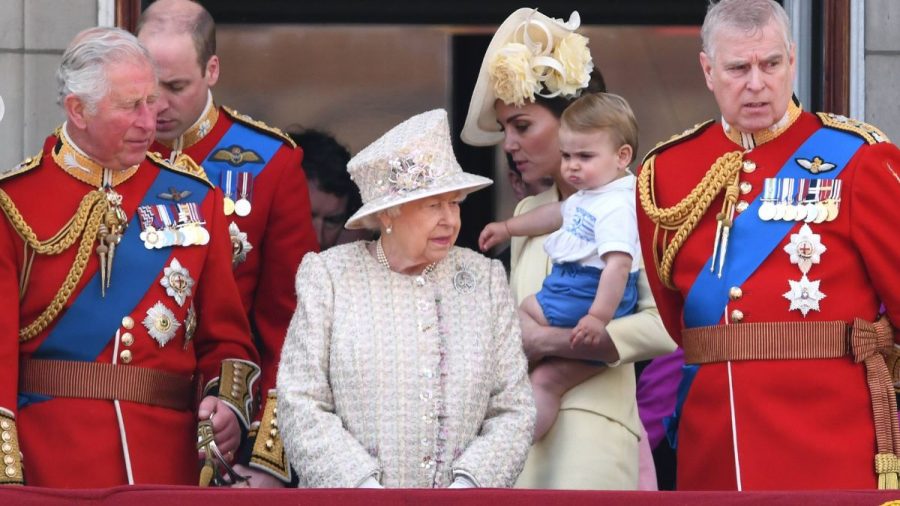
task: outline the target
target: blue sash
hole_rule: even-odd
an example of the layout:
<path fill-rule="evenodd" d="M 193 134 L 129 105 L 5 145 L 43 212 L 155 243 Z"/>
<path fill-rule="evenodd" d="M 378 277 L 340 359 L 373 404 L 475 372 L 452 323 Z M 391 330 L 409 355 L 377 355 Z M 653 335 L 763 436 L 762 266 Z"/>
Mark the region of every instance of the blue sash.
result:
<path fill-rule="evenodd" d="M 232 171 L 249 172 L 254 178 L 258 175 L 272 158 L 282 144 L 281 140 L 262 134 L 243 124 L 235 121 L 201 164 L 210 180 L 218 185 L 223 172 L 228 170 Z M 252 149 L 261 159 L 261 163 L 245 163 L 239 166 L 233 165 L 226 161 L 211 159 L 220 150 L 227 150 L 236 145 L 244 150 Z"/>
<path fill-rule="evenodd" d="M 795 221 L 762 221 L 757 214 L 762 203 L 760 194 L 747 209 L 735 218 L 729 240 L 731 246 L 728 251 L 721 279 L 716 272 L 709 272 L 714 259 L 710 257 L 701 270 L 685 299 L 683 316 L 685 328 L 715 325 L 720 321 L 729 301 L 728 291 L 731 287 L 743 284 L 765 260 L 795 226 Z M 785 162 L 775 178 L 800 178 L 826 180 L 836 178 L 864 142 L 860 137 L 840 130 L 822 127 L 807 139 Z M 691 364 L 682 366 L 682 377 L 678 390 L 675 412 L 664 420 L 668 439 L 672 448 L 676 448 L 678 427 L 684 402 L 700 366 Z M 810 160 L 817 156 L 837 165 L 834 169 L 823 173 L 813 174 L 799 166 L 795 160 L 799 158 Z M 734 247 L 738 245 L 753 245 L 745 247 Z"/>
<path fill-rule="evenodd" d="M 750 277 L 795 226 L 796 221 L 763 221 L 758 216 L 758 209 L 762 203 L 760 194 L 747 209 L 736 218 L 730 232 L 728 252 L 721 279 L 716 272 L 709 272 L 714 259 L 710 258 L 701 270 L 685 299 L 684 310 L 684 323 L 686 328 L 706 326 L 718 324 L 729 301 L 728 291 L 731 287 L 740 286 Z M 799 178 L 825 180 L 834 179 L 842 172 L 848 162 L 864 142 L 860 137 L 847 132 L 823 127 L 810 136 L 786 161 L 774 178 Z M 817 156 L 837 166 L 832 170 L 813 174 L 799 166 L 795 160 L 799 158 L 811 160 Z"/>
<path fill-rule="evenodd" d="M 146 295 L 151 286 L 159 281 L 160 273 L 171 255 L 170 248 L 158 249 L 147 249 L 139 236 L 141 229 L 138 219 L 138 213 L 134 212 L 126 232 L 117 246 L 112 267 L 111 282 L 105 297 L 101 297 L 100 272 L 95 272 L 91 279 L 61 316 L 52 330 L 32 356 L 37 359 L 95 361 L 98 355 L 114 336 L 121 323 L 122 317 L 130 314 Z M 172 203 L 157 196 L 168 191 L 175 186 L 179 191 L 190 190 L 192 201 L 202 202 L 209 188 L 205 183 L 167 170 L 160 170 L 159 175 L 147 191 L 140 205 Z M 30 402 L 20 395 L 19 408 Z M 32 401 L 47 398 L 42 396 L 26 396 Z"/>

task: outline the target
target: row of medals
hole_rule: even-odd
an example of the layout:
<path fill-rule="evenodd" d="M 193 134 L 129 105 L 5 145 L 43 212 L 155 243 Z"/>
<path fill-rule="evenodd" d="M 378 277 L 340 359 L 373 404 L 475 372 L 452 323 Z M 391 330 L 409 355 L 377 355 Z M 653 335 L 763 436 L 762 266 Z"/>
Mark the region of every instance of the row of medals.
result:
<path fill-rule="evenodd" d="M 800 191 L 805 195 L 793 195 L 792 189 L 795 181 L 801 181 L 800 187 L 808 187 L 812 181 L 818 182 L 821 180 L 813 180 L 785 178 L 767 178 L 765 182 L 765 191 L 761 199 L 762 203 L 758 210 L 758 217 L 764 221 L 802 221 L 808 223 L 822 223 L 836 219 L 839 212 L 841 180 L 829 180 L 830 185 L 824 198 L 821 191 L 809 192 Z M 779 194 L 783 196 L 779 199 L 773 196 Z"/>
<path fill-rule="evenodd" d="M 152 206 L 148 205 L 142 206 L 138 209 L 142 230 L 140 237 L 147 249 L 158 249 L 175 246 L 207 245 L 211 236 L 204 226 L 205 222 L 201 219 L 196 203 L 177 204 L 177 220 L 173 220 L 169 212 L 169 206 L 165 205 Z"/>
<path fill-rule="evenodd" d="M 225 196 L 223 208 L 225 216 L 230 216 L 234 214 L 240 217 L 245 217 L 250 214 L 252 207 L 249 199 L 243 197 L 235 202 L 230 196 Z"/>
<path fill-rule="evenodd" d="M 248 172 L 241 172 L 237 173 L 234 171 L 226 170 L 221 173 L 221 179 L 220 184 L 225 193 L 223 207 L 224 214 L 227 216 L 234 214 L 240 217 L 245 217 L 250 214 L 252 207 L 249 199 L 250 189 L 253 183 L 253 175 Z M 241 197 L 236 201 L 232 199 L 233 192 L 232 187 Z"/>

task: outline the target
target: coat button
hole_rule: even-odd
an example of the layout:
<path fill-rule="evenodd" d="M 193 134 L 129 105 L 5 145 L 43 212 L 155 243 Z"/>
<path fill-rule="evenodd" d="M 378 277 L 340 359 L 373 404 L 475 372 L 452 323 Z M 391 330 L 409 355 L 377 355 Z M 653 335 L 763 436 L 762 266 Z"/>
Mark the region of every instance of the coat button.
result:
<path fill-rule="evenodd" d="M 753 188 L 752 184 L 746 181 L 740 183 L 739 188 L 741 194 L 745 195 L 749 193 L 752 189 Z"/>
<path fill-rule="evenodd" d="M 742 166 L 742 170 L 746 173 L 751 173 L 755 171 L 757 167 L 755 163 L 756 162 L 754 162 L 750 160 L 744 160 Z"/>
<path fill-rule="evenodd" d="M 131 362 L 132 360 L 132 352 L 129 350 L 125 350 L 121 352 L 120 353 L 120 358 L 123 363 L 127 364 Z"/>
<path fill-rule="evenodd" d="M 126 332 L 121 335 L 121 340 L 122 344 L 126 346 L 130 346 L 134 343 L 134 339 L 133 335 L 129 332 Z"/>
<path fill-rule="evenodd" d="M 743 212 L 749 207 L 749 203 L 745 201 L 742 200 L 737 203 L 736 208 L 737 211 L 742 213 Z"/>
<path fill-rule="evenodd" d="M 125 329 L 129 330 L 133 329 L 134 325 L 134 319 L 129 316 L 125 316 L 122 320 L 122 325 Z"/>
<path fill-rule="evenodd" d="M 742 289 L 739 287 L 735 286 L 730 288 L 729 293 L 729 298 L 734 301 L 735 300 L 739 300 L 743 295 Z"/>
<path fill-rule="evenodd" d="M 743 312 L 738 309 L 736 309 L 731 312 L 731 321 L 734 323 L 739 323 L 743 320 L 744 316 Z"/>

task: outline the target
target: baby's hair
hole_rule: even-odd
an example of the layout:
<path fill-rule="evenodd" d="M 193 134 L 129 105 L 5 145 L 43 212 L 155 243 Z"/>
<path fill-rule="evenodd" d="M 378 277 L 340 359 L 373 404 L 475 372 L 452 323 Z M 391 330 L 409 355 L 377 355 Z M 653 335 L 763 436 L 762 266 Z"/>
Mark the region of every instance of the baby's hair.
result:
<path fill-rule="evenodd" d="M 583 133 L 599 130 L 605 130 L 611 133 L 617 148 L 623 145 L 629 145 L 632 149 L 632 153 L 636 154 L 638 146 L 638 126 L 632 110 L 625 99 L 615 94 L 601 92 L 586 94 L 575 101 L 563 112 L 561 119 L 562 126 L 574 132 Z"/>

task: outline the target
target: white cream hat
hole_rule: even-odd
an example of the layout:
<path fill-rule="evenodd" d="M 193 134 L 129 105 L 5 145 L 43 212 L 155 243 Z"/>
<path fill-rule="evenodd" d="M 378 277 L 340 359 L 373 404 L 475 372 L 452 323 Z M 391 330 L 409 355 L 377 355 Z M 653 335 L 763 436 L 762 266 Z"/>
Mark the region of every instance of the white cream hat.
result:
<path fill-rule="evenodd" d="M 347 168 L 351 178 L 359 188 L 364 205 L 344 224 L 347 229 L 363 228 L 362 219 L 383 210 L 412 201 L 449 192 L 460 191 L 466 194 L 493 184 L 491 179 L 463 172 L 453 153 L 447 113 L 444 109 L 436 109 L 412 117 L 393 128 L 361 151 L 349 161 Z"/>
<path fill-rule="evenodd" d="M 520 106 L 534 101 L 536 94 L 550 99 L 559 95 L 573 99 L 588 85 L 593 64 L 587 44 L 588 39 L 574 32 L 580 26 L 580 15 L 574 10 L 567 22 L 549 17 L 532 8 L 523 8 L 515 11 L 501 24 L 492 39 L 485 54 L 473 92 L 461 138 L 467 144 L 479 146 L 495 145 L 503 141 L 503 136 L 494 109 L 495 102 L 498 98 L 507 104 Z"/>

